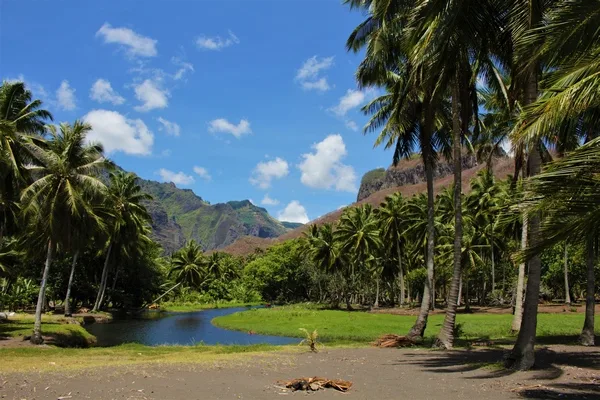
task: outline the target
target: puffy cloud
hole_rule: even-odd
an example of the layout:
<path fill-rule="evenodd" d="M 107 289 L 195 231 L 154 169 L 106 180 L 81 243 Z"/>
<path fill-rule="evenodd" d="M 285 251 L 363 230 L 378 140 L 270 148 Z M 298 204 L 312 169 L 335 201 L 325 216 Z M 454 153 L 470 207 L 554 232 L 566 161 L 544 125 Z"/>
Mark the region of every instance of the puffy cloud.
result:
<path fill-rule="evenodd" d="M 345 126 L 349 129 L 354 131 L 358 131 L 359 127 L 358 126 L 354 121 L 350 120 L 349 120 L 345 122 Z"/>
<path fill-rule="evenodd" d="M 303 89 L 308 90 L 315 90 L 323 92 L 328 90 L 331 88 L 327 81 L 327 77 L 319 77 L 320 73 L 328 69 L 333 65 L 334 57 L 328 57 L 319 59 L 317 56 L 313 56 L 304 62 L 296 74 L 295 80 L 299 82 Z"/>
<path fill-rule="evenodd" d="M 160 117 L 156 120 L 163 126 L 159 128 L 159 130 L 163 130 L 164 129 L 167 134 L 173 136 L 179 136 L 180 134 L 180 127 L 177 123 L 169 121 Z"/>
<path fill-rule="evenodd" d="M 188 62 L 186 62 L 177 57 L 173 57 L 171 61 L 175 65 L 179 67 L 179 68 L 173 76 L 174 81 L 175 80 L 179 80 L 183 78 L 188 71 L 193 72 L 194 72 L 194 68 L 192 64 Z"/>
<path fill-rule="evenodd" d="M 346 116 L 347 112 L 354 108 L 361 106 L 365 101 L 369 97 L 375 92 L 371 89 L 364 91 L 349 89 L 348 90 L 345 95 L 340 98 L 339 103 L 335 106 L 330 108 L 329 110 L 340 117 Z"/>
<path fill-rule="evenodd" d="M 103 143 L 105 150 L 108 154 L 119 151 L 129 154 L 140 155 L 147 155 L 151 153 L 154 137 L 142 120 L 138 119 L 132 120 L 115 111 L 111 111 L 99 109 L 91 111 L 83 117 L 83 120 L 92 125 L 92 130 L 87 137 L 89 141 Z"/>
<path fill-rule="evenodd" d="M 185 186 L 194 183 L 194 179 L 192 175 L 187 175 L 182 172 L 175 172 L 162 168 L 158 172 L 164 182 L 171 182 L 177 185 Z"/>
<path fill-rule="evenodd" d="M 219 36 L 209 37 L 203 36 L 196 38 L 196 43 L 197 47 L 201 49 L 212 50 L 220 50 L 227 47 L 231 46 L 235 44 L 239 44 L 240 42 L 237 36 L 230 30 L 227 37 L 223 38 Z"/>
<path fill-rule="evenodd" d="M 261 202 L 262 205 L 271 206 L 277 205 L 280 203 L 279 200 L 275 199 L 273 199 L 267 194 L 265 194 L 265 195 Z"/>
<path fill-rule="evenodd" d="M 63 110 L 67 110 L 68 111 L 76 109 L 75 89 L 72 88 L 67 80 L 63 80 L 60 86 L 56 92 L 56 98 L 58 106 Z"/>
<path fill-rule="evenodd" d="M 146 112 L 155 109 L 168 107 L 168 92 L 161 90 L 155 82 L 149 79 L 145 79 L 141 84 L 135 86 L 135 90 L 136 98 L 144 104 L 134 107 L 135 111 Z"/>
<path fill-rule="evenodd" d="M 114 43 L 119 44 L 126 48 L 129 55 L 133 57 L 137 56 L 144 57 L 153 57 L 157 55 L 157 50 L 156 48 L 157 40 L 152 39 L 141 35 L 128 28 L 113 28 L 109 23 L 105 23 L 96 33 L 96 37 L 102 37 L 105 43 Z"/>
<path fill-rule="evenodd" d="M 288 222 L 294 222 L 306 224 L 310 221 L 305 208 L 297 200 L 293 200 L 283 210 L 278 213 L 278 220 Z"/>
<path fill-rule="evenodd" d="M 275 179 L 280 179 L 288 175 L 289 171 L 288 163 L 283 159 L 278 157 L 274 160 L 265 162 L 261 162 L 257 164 L 250 179 L 251 183 L 263 189 L 268 189 L 271 185 L 271 181 Z"/>
<path fill-rule="evenodd" d="M 304 62 L 301 68 L 297 71 L 296 78 L 297 80 L 302 81 L 313 78 L 316 78 L 320 71 L 328 69 L 333 65 L 334 57 L 328 57 L 320 59 L 315 55 Z"/>
<path fill-rule="evenodd" d="M 312 153 L 302 154 L 303 160 L 298 166 L 301 171 L 301 183 L 312 188 L 325 189 L 334 189 L 340 191 L 356 192 L 356 175 L 353 167 L 341 163 L 341 159 L 347 155 L 346 148 L 341 135 L 337 134 L 333 134 L 328 136 L 322 141 L 312 146 L 315 151 Z"/>
<path fill-rule="evenodd" d="M 313 82 L 309 81 L 302 82 L 301 84 L 304 90 L 315 90 L 324 92 L 330 89 L 330 87 L 328 83 L 326 78 L 322 78 L 318 80 Z"/>
<path fill-rule="evenodd" d="M 243 119 L 236 125 L 223 118 L 213 120 L 209 122 L 209 132 L 216 132 L 227 133 L 231 134 L 237 138 L 240 138 L 242 135 L 252 133 L 250 126 L 250 121 Z"/>
<path fill-rule="evenodd" d="M 203 167 L 195 166 L 193 167 L 193 171 L 203 179 L 207 181 L 210 181 L 212 178 L 207 169 Z"/>
<path fill-rule="evenodd" d="M 116 92 L 112 87 L 109 81 L 102 79 L 98 79 L 92 86 L 90 90 L 90 98 L 100 103 L 110 103 L 114 105 L 119 105 L 124 103 L 125 99 Z"/>

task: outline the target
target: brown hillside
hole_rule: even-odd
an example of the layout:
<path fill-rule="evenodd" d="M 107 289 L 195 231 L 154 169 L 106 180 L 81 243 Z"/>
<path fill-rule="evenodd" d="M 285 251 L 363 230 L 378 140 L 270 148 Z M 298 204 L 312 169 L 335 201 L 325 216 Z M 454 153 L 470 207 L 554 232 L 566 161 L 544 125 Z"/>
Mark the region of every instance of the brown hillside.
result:
<path fill-rule="evenodd" d="M 258 249 L 265 249 L 275 244 L 291 239 L 301 237 L 303 232 L 312 224 L 320 225 L 324 223 L 329 223 L 336 222 L 342 216 L 343 208 L 329 213 L 305 225 L 276 238 L 272 239 L 266 239 L 250 236 L 246 236 L 242 237 L 230 245 L 221 250 L 234 255 L 246 255 L 251 253 Z M 384 189 L 374 193 L 365 199 L 354 203 L 347 207 L 352 207 L 367 203 L 377 207 L 384 201 L 387 196 L 396 192 L 400 192 L 404 197 L 409 197 L 426 191 L 426 182 L 416 184 Z M 496 159 L 493 169 L 494 174 L 497 178 L 502 179 L 513 173 L 514 164 L 514 160 L 510 158 Z M 470 189 L 469 181 L 485 166 L 482 164 L 472 168 L 463 170 L 462 175 L 463 191 L 467 193 Z M 434 190 L 436 194 L 441 190 L 453 183 L 454 176 L 450 175 L 436 180 L 434 183 Z M 409 168 L 420 161 L 418 160 L 409 160 L 406 164 L 398 167 Z"/>

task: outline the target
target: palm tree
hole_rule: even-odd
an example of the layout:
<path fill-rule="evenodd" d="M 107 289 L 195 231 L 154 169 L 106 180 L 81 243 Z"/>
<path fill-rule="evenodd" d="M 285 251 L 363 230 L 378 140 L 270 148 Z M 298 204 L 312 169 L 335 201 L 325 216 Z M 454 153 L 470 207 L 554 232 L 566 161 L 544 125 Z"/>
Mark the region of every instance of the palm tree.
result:
<path fill-rule="evenodd" d="M 171 264 L 171 268 L 168 275 L 175 278 L 176 286 L 182 285 L 188 287 L 194 287 L 198 288 L 212 279 L 210 272 L 207 267 L 207 260 L 203 253 L 200 245 L 193 240 L 191 240 L 181 249 L 172 256 Z"/>
<path fill-rule="evenodd" d="M 77 121 L 72 125 L 64 123 L 60 125 L 60 132 L 53 126 L 48 127 L 51 140 L 42 143 L 30 141 L 24 145 L 35 160 L 36 165 L 29 165 L 28 169 L 35 181 L 23 191 L 21 198 L 24 213 L 37 228 L 47 244 L 47 252 L 36 310 L 34 327 L 31 343 L 38 344 L 43 342 L 41 334 L 41 315 L 49 272 L 57 245 L 68 248 L 73 236 L 77 231 L 74 227 L 83 216 L 95 216 L 89 200 L 92 196 L 100 196 L 106 188 L 98 177 L 99 172 L 106 168 L 107 162 L 102 156 L 103 149 L 101 145 L 93 144 L 85 145 L 85 136 L 92 128 L 87 124 Z"/>
<path fill-rule="evenodd" d="M 99 289 L 94 306 L 92 311 L 97 311 L 102 307 L 105 297 L 111 256 L 114 251 L 127 251 L 129 245 L 135 247 L 139 241 L 149 241 L 148 234 L 148 228 L 151 218 L 143 202 L 153 198 L 144 192 L 136 182 L 137 178 L 134 173 L 126 173 L 122 171 L 116 172 L 110 172 L 110 184 L 108 190 L 108 197 L 106 201 L 104 214 L 108 224 L 108 236 L 105 259 Z"/>
<path fill-rule="evenodd" d="M 387 197 L 386 199 L 375 212 L 379 221 L 382 237 L 385 243 L 394 243 L 398 265 L 397 272 L 399 277 L 400 291 L 400 305 L 403 305 L 406 297 L 405 291 L 404 270 L 402 263 L 402 250 L 405 240 L 404 234 L 407 228 L 406 211 L 406 204 L 400 192 Z"/>
<path fill-rule="evenodd" d="M 340 253 L 347 254 L 349 261 L 349 270 L 347 274 L 350 284 L 350 292 L 355 292 L 357 283 L 356 280 L 356 272 L 359 267 L 361 272 L 365 272 L 367 266 L 374 261 L 374 259 L 382 245 L 379 228 L 377 221 L 374 217 L 373 210 L 370 205 L 366 204 L 361 206 L 347 209 L 342 215 L 337 229 L 334 233 L 334 240 L 340 243 Z M 347 300 L 347 305 L 350 306 L 350 295 L 355 293 L 349 293 Z"/>

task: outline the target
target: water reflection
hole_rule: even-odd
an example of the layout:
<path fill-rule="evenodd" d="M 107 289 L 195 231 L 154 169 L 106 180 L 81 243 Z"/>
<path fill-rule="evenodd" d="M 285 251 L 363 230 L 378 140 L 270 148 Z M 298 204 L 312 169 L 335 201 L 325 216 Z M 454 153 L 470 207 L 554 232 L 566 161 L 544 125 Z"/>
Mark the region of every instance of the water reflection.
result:
<path fill-rule="evenodd" d="M 298 343 L 298 339 L 284 337 L 249 334 L 244 332 L 232 331 L 219 328 L 211 324 L 212 318 L 245 310 L 245 308 L 232 308 L 228 309 L 216 309 L 185 313 L 167 313 L 149 312 L 133 319 L 117 319 L 110 323 L 104 324 L 94 324 L 85 327 L 89 332 L 96 336 L 98 346 L 111 346 L 133 342 L 149 345 L 175 344 L 184 345 L 190 345 L 202 342 L 206 344 L 238 344 L 243 345 L 263 343 L 276 344 L 285 344 Z"/>

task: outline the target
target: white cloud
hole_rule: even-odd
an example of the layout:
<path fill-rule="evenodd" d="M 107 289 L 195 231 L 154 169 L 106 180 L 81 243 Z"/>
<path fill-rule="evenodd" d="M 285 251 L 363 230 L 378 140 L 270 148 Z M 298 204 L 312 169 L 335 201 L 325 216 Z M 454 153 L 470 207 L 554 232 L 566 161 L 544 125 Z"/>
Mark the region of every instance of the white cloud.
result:
<path fill-rule="evenodd" d="M 289 171 L 288 163 L 283 159 L 278 157 L 274 160 L 265 162 L 259 162 L 255 168 L 249 181 L 254 185 L 258 186 L 262 189 L 266 189 L 270 187 L 272 179 L 280 179 L 288 175 Z"/>
<path fill-rule="evenodd" d="M 177 123 L 169 121 L 160 117 L 157 119 L 162 125 L 163 126 L 158 129 L 162 131 L 164 129 L 167 134 L 169 135 L 178 137 L 180 134 L 180 127 Z"/>
<path fill-rule="evenodd" d="M 236 125 L 223 118 L 213 120 L 209 122 L 209 132 L 216 132 L 229 133 L 236 137 L 236 138 L 240 138 L 242 135 L 252 133 L 250 126 L 250 121 L 243 119 Z"/>
<path fill-rule="evenodd" d="M 358 131 L 359 127 L 358 126 L 354 121 L 350 120 L 349 120 L 345 122 L 345 126 L 349 129 L 354 131 Z"/>
<path fill-rule="evenodd" d="M 303 89 L 308 90 L 316 90 L 321 91 L 323 92 L 328 90 L 331 88 L 328 83 L 326 78 L 321 78 L 313 82 L 309 81 L 305 81 L 301 83 Z"/>
<path fill-rule="evenodd" d="M 173 76 L 174 81 L 175 80 L 179 80 L 183 78 L 186 73 L 186 72 L 191 71 L 189 72 L 194 72 L 194 68 L 192 64 L 188 62 L 186 62 L 177 57 L 173 57 L 171 61 L 175 65 L 179 67 L 179 68 Z"/>
<path fill-rule="evenodd" d="M 173 152 L 169 149 L 165 149 L 160 153 L 161 157 L 169 157 L 172 153 Z"/>
<path fill-rule="evenodd" d="M 237 36 L 230 30 L 227 37 L 223 38 L 219 36 L 209 37 L 203 36 L 196 38 L 196 43 L 197 47 L 201 49 L 212 50 L 220 50 L 227 47 L 231 46 L 235 44 L 239 44 L 240 42 Z"/>
<path fill-rule="evenodd" d="M 194 166 L 193 171 L 203 179 L 207 181 L 210 181 L 212 178 L 207 169 L 202 167 L 196 166 Z"/>
<path fill-rule="evenodd" d="M 297 200 L 293 200 L 283 210 L 278 213 L 278 220 L 288 222 L 294 222 L 301 223 L 305 224 L 309 222 L 309 218 L 307 214 L 306 209 Z"/>
<path fill-rule="evenodd" d="M 58 105 L 62 110 L 66 110 L 68 111 L 76 109 L 75 89 L 71 88 L 67 80 L 63 80 L 60 86 L 56 92 L 56 97 Z"/>
<path fill-rule="evenodd" d="M 261 202 L 262 205 L 271 206 L 277 205 L 280 203 L 279 200 L 270 198 L 268 194 L 265 194 L 265 195 Z"/>
<path fill-rule="evenodd" d="M 119 105 L 124 103 L 125 99 L 116 92 L 114 90 L 111 85 L 109 81 L 102 79 L 98 79 L 92 86 L 90 90 L 90 98 L 100 103 L 108 102 L 114 105 Z"/>
<path fill-rule="evenodd" d="M 301 171 L 301 182 L 305 185 L 313 188 L 324 189 L 329 189 L 334 188 L 339 191 L 355 192 L 357 190 L 356 185 L 356 175 L 353 167 L 341 163 L 341 159 L 347 155 L 346 148 L 341 135 L 337 134 L 333 134 L 328 136 L 322 141 L 312 146 L 315 151 L 312 153 L 302 154 L 303 160 L 298 166 Z"/>
<path fill-rule="evenodd" d="M 187 175 L 183 172 L 175 172 L 162 168 L 158 172 L 164 182 L 171 182 L 177 185 L 181 185 L 185 186 L 194 183 L 194 179 L 192 175 Z"/>
<path fill-rule="evenodd" d="M 134 107 L 135 111 L 145 112 L 159 108 L 164 108 L 168 106 L 168 92 L 161 90 L 155 82 L 149 79 L 147 79 L 140 84 L 134 87 L 136 98 L 144 104 Z"/>
<path fill-rule="evenodd" d="M 320 59 L 315 55 L 304 62 L 301 68 L 297 71 L 296 78 L 297 80 L 302 81 L 313 78 L 316 78 L 320 71 L 327 70 L 333 65 L 334 57 L 328 57 Z"/>
<path fill-rule="evenodd" d="M 296 74 L 295 80 L 299 82 L 304 90 L 315 90 L 323 92 L 331 89 L 326 77 L 319 77 L 320 73 L 328 69 L 333 65 L 334 57 L 328 57 L 319 59 L 316 55 L 306 60 Z"/>
<path fill-rule="evenodd" d="M 341 117 L 345 116 L 349 110 L 361 106 L 365 101 L 368 97 L 372 96 L 374 92 L 371 88 L 364 91 L 349 89 L 348 90 L 345 95 L 341 97 L 339 103 L 335 106 L 328 109 L 338 116 Z"/>
<path fill-rule="evenodd" d="M 121 114 L 115 111 L 111 111 L 99 109 L 91 111 L 83 117 L 83 120 L 92 125 L 92 131 L 88 134 L 87 139 L 92 142 L 99 142 L 103 144 L 107 154 L 119 151 L 129 154 L 140 155 L 147 155 L 151 153 L 154 137 L 142 120 L 138 119 L 133 120 L 127 119 Z"/>
<path fill-rule="evenodd" d="M 146 57 L 153 57 L 157 55 L 157 51 L 156 47 L 157 41 L 148 37 L 143 36 L 135 32 L 128 28 L 114 28 L 108 23 L 106 23 L 97 31 L 96 36 L 102 36 L 105 43 L 114 43 L 119 44 L 125 47 L 129 55 L 133 57 L 137 56 Z"/>

